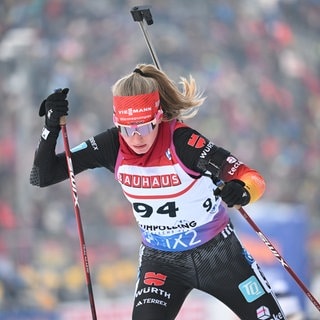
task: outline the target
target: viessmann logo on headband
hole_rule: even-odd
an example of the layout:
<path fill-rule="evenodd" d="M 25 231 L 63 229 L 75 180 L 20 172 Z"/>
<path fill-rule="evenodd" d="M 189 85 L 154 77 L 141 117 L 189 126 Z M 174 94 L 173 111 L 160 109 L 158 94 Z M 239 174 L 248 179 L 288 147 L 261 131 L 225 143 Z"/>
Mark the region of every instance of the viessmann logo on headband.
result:
<path fill-rule="evenodd" d="M 153 108 L 154 107 L 148 107 L 144 108 L 129 108 L 125 110 L 119 110 L 119 115 L 126 115 L 133 116 L 135 114 L 139 113 L 152 112 Z"/>

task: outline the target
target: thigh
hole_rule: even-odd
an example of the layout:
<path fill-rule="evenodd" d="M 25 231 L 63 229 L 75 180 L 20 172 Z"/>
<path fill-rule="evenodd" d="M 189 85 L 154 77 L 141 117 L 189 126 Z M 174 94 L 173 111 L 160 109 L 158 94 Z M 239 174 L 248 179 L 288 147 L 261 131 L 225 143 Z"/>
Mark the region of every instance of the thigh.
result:
<path fill-rule="evenodd" d="M 208 279 L 208 274 L 201 271 L 202 275 L 199 277 L 207 279 L 202 285 L 201 289 L 216 297 L 227 306 L 242 319 L 285 319 L 282 311 L 273 293 L 267 280 L 263 274 L 255 260 L 251 256 L 243 247 L 233 232 L 229 237 L 212 249 L 212 256 L 210 273 L 212 277 L 210 281 Z"/>
<path fill-rule="evenodd" d="M 173 320 L 177 315 L 185 299 L 191 290 L 191 288 L 178 278 L 172 270 L 172 266 L 163 264 L 156 264 L 150 261 L 148 262 L 142 262 L 139 269 L 139 275 L 136 287 L 132 319 L 135 320 Z"/>
<path fill-rule="evenodd" d="M 223 285 L 226 289 L 219 290 L 217 294 L 218 298 L 231 309 L 234 313 L 238 315 L 240 319 L 285 319 L 284 314 L 266 278 L 256 262 L 249 256 L 251 261 L 246 261 L 246 258 L 242 259 L 239 259 L 238 263 L 239 267 L 239 272 L 235 274 L 235 277 L 229 279 L 225 279 L 226 282 Z M 249 254 L 243 249 L 244 256 Z"/>

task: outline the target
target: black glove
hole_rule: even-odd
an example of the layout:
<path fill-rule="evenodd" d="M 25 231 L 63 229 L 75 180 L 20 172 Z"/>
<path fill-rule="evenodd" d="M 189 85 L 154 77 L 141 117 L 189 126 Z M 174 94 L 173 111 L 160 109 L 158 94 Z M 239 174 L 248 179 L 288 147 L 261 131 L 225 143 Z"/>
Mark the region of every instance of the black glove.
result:
<path fill-rule="evenodd" d="M 39 110 L 39 117 L 45 116 L 45 124 L 48 130 L 52 132 L 59 132 L 60 128 L 60 117 L 68 115 L 68 101 L 66 100 L 69 89 L 65 87 L 62 91 L 60 88 L 46 98 L 41 104 Z"/>
<path fill-rule="evenodd" d="M 239 205 L 243 206 L 249 203 L 250 199 L 250 195 L 248 191 L 244 188 L 245 184 L 245 183 L 239 180 L 235 179 L 225 183 L 224 187 L 222 189 L 218 188 L 214 190 L 214 195 L 219 196 L 221 197 L 224 202 L 229 206 L 227 207 L 232 207 L 235 205 Z"/>

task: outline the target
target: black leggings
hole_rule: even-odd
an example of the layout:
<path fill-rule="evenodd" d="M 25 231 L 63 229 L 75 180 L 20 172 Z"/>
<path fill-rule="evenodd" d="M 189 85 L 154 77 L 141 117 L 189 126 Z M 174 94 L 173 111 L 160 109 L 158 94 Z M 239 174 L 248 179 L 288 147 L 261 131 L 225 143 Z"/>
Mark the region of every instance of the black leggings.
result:
<path fill-rule="evenodd" d="M 192 289 L 198 289 L 215 297 L 227 306 L 243 320 L 260 319 L 285 319 L 284 315 L 267 281 L 254 260 L 242 246 L 233 231 L 232 226 L 228 225 L 226 229 L 209 242 L 197 248 L 181 252 L 166 252 L 153 249 L 142 245 L 140 255 L 140 262 L 139 275 L 136 288 L 132 320 L 173 320 L 177 315 L 185 299 Z"/>

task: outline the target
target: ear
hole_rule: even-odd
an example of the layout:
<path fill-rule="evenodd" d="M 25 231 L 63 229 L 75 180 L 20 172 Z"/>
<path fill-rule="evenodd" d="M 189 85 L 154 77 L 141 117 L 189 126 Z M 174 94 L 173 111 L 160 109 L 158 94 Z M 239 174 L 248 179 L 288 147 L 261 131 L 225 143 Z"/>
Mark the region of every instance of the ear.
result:
<path fill-rule="evenodd" d="M 157 113 L 156 118 L 158 123 L 162 123 L 161 122 L 163 118 L 163 110 L 161 109 L 159 109 Z"/>

